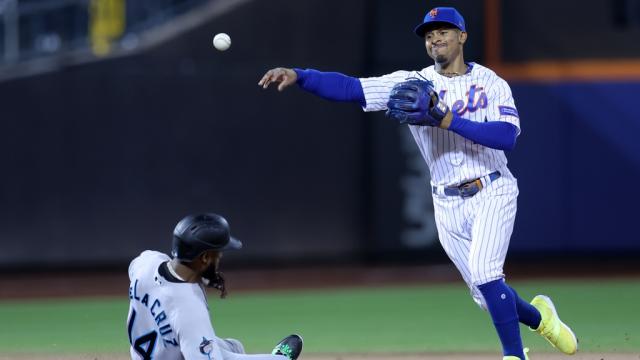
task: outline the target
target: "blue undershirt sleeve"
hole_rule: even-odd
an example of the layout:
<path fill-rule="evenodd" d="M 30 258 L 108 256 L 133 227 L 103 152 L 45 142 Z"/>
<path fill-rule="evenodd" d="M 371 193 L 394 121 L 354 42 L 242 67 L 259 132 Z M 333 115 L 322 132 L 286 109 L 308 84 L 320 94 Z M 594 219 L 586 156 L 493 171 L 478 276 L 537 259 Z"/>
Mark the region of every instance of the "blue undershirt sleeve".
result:
<path fill-rule="evenodd" d="M 297 84 L 303 89 L 325 99 L 333 101 L 352 102 L 358 103 L 363 107 L 367 106 L 362 86 L 359 79 L 336 72 L 322 72 L 312 69 L 301 69 L 295 68 L 294 70 L 297 74 Z"/>
<path fill-rule="evenodd" d="M 466 119 L 454 114 L 449 130 L 477 143 L 488 147 L 500 150 L 511 150 L 515 147 L 517 134 L 517 129 L 515 125 L 502 121 L 480 122 L 476 122 Z"/>
<path fill-rule="evenodd" d="M 297 83 L 301 88 L 322 98 L 333 101 L 354 102 L 365 108 L 366 103 L 362 86 L 358 79 L 336 72 L 322 72 L 312 69 L 301 69 L 295 68 L 298 77 Z M 477 143 L 492 148 L 502 150 L 512 150 L 515 146 L 517 134 L 517 128 L 510 123 L 494 121 L 481 123 L 468 120 L 454 114 L 449 130 Z"/>

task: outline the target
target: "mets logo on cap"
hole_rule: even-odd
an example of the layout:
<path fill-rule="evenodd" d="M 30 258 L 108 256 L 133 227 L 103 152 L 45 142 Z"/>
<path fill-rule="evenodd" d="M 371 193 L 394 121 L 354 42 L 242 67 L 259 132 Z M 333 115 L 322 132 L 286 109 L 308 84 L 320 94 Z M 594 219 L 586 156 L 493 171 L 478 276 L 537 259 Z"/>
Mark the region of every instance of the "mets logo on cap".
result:
<path fill-rule="evenodd" d="M 438 13 L 438 9 L 436 8 L 432 8 L 434 9 L 430 10 L 429 15 L 430 17 L 434 18 L 436 17 Z"/>

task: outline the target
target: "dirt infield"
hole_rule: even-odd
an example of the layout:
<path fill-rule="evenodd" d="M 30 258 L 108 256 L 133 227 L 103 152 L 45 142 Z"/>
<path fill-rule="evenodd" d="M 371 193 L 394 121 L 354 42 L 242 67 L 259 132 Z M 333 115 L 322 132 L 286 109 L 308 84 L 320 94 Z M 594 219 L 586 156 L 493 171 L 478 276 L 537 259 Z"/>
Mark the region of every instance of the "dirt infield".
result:
<path fill-rule="evenodd" d="M 347 355 L 339 354 L 333 354 L 301 356 L 299 360 L 498 360 L 501 356 L 494 354 L 438 354 L 420 353 L 418 354 L 351 354 Z M 530 355 L 532 360 L 625 360 L 636 360 L 640 359 L 640 354 L 600 353 L 578 354 L 570 357 L 560 354 L 539 353 Z M 87 355 L 59 356 L 33 355 L 16 355 L 12 356 L 0 355 L 0 360 L 126 360 L 131 359 L 125 355 L 85 354 Z"/>
<path fill-rule="evenodd" d="M 319 267 L 247 270 L 234 270 L 224 271 L 229 292 L 262 291 L 313 288 L 347 287 L 358 286 L 363 287 L 395 284 L 438 283 L 460 281 L 460 277 L 453 265 L 438 265 L 434 266 L 376 267 L 347 266 L 324 268 Z M 127 268 L 117 271 L 62 271 L 46 273 L 8 274 L 0 273 L 0 299 L 41 298 L 100 296 L 126 296 L 129 284 Z"/>
<path fill-rule="evenodd" d="M 438 265 L 406 266 L 356 266 L 304 267 L 272 269 L 236 270 L 225 271 L 229 292 L 260 291 L 311 288 L 353 287 L 364 287 L 396 284 L 400 285 L 456 282 L 463 283 L 460 275 L 451 263 Z M 129 283 L 126 268 L 103 271 L 61 271 L 36 273 L 0 272 L 0 300 L 32 298 L 103 296 L 126 296 Z M 599 263 L 595 268 L 591 262 L 573 263 L 549 263 L 542 266 L 536 263 L 528 263 L 506 264 L 505 272 L 510 280 L 519 279 L 555 279 L 563 278 L 596 280 L 612 278 L 640 277 L 640 269 L 636 264 L 623 261 Z"/>

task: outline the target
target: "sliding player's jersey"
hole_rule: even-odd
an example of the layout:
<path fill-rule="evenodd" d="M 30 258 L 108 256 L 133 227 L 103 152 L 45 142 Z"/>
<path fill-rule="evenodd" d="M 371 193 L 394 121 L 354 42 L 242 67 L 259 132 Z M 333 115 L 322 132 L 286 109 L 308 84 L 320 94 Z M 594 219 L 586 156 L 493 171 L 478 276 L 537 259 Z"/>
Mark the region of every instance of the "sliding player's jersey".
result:
<path fill-rule="evenodd" d="M 154 251 L 145 251 L 132 261 L 129 267 L 130 286 L 129 291 L 130 305 L 127 323 L 128 336 L 131 346 L 130 351 L 132 359 L 154 359 L 163 360 L 186 359 L 221 359 L 223 356 L 215 356 L 220 350 L 215 344 L 215 334 L 211 324 L 204 288 L 199 284 L 183 282 L 172 275 L 168 268 L 169 255 Z"/>

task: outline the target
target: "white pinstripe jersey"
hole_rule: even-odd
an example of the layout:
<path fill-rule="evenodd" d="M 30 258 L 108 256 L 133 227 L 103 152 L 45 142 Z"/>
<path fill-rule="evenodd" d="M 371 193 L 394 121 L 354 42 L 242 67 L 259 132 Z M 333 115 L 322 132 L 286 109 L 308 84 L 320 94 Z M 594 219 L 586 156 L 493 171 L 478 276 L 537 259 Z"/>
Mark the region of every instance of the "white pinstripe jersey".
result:
<path fill-rule="evenodd" d="M 490 69 L 474 63 L 468 63 L 470 70 L 464 75 L 452 77 L 445 77 L 436 72 L 433 65 L 418 71 L 399 71 L 378 77 L 360 78 L 366 101 L 365 111 L 373 111 L 386 110 L 390 92 L 394 85 L 410 78 L 426 79 L 432 81 L 441 98 L 452 110 L 465 119 L 478 122 L 491 121 L 504 121 L 516 126 L 520 132 L 519 119 L 510 88 L 507 83 Z M 504 152 L 477 144 L 451 131 L 428 126 L 408 126 L 429 168 L 433 185 L 455 185 L 484 176 L 496 170 L 506 168 L 507 160 Z"/>

